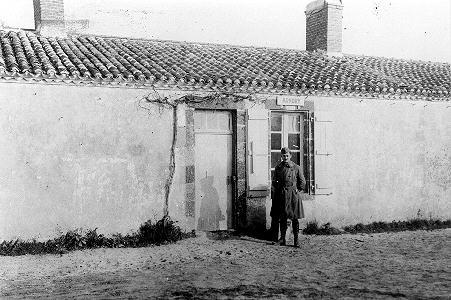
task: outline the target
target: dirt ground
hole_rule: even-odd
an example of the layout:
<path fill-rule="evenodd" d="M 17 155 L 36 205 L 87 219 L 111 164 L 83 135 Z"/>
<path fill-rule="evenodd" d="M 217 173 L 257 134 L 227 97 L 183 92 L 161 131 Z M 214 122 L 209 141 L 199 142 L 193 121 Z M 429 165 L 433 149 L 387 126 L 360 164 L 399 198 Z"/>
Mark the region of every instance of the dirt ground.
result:
<path fill-rule="evenodd" d="M 451 299 L 451 229 L 433 231 L 422 231 L 365 235 L 319 236 L 301 236 L 301 248 L 279 246 L 247 237 L 238 237 L 220 240 L 209 239 L 205 235 L 173 244 L 155 247 L 128 249 L 100 249 L 80 251 L 59 255 L 0 257 L 0 298 L 148 298 L 254 299 L 269 298 L 285 299 L 294 298 L 408 298 L 413 299 L 436 298 Z"/>

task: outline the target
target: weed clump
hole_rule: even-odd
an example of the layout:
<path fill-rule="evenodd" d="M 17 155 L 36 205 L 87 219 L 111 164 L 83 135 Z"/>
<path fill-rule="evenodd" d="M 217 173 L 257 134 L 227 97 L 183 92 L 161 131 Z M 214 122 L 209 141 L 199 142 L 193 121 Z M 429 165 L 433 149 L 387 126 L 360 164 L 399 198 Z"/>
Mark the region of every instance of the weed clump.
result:
<path fill-rule="evenodd" d="M 348 233 L 370 233 L 393 232 L 405 231 L 422 230 L 431 230 L 449 228 L 451 227 L 451 220 L 441 221 L 442 220 L 426 219 L 416 218 L 411 220 L 403 221 L 381 222 L 375 222 L 368 224 L 364 224 L 360 223 L 353 225 L 343 227 L 343 230 Z"/>
<path fill-rule="evenodd" d="M 308 235 L 337 235 L 342 233 L 343 232 L 334 227 L 330 226 L 330 223 L 323 224 L 322 226 L 318 226 L 318 225 L 317 221 L 312 221 L 307 223 L 305 228 L 302 231 L 303 234 Z"/>
<path fill-rule="evenodd" d="M 423 230 L 433 230 L 438 229 L 451 228 L 451 220 L 442 221 L 440 220 L 416 218 L 411 220 L 403 221 L 381 222 L 375 222 L 368 224 L 364 224 L 360 223 L 353 225 L 346 226 L 341 229 L 334 228 L 328 223 L 319 226 L 316 220 L 307 223 L 305 228 L 301 231 L 304 235 L 333 235 L 347 233 L 355 234 L 358 233 L 371 233 L 394 232 L 404 231 Z"/>
<path fill-rule="evenodd" d="M 175 242 L 191 235 L 183 232 L 180 227 L 176 226 L 174 221 L 168 218 L 163 218 L 154 224 L 149 220 L 140 226 L 138 236 L 138 243 L 142 245 L 157 244 L 157 245 L 168 242 Z"/>
<path fill-rule="evenodd" d="M 173 221 L 167 216 L 156 222 L 149 220 L 142 224 L 137 232 L 130 234 L 123 235 L 118 233 L 108 237 L 97 233 L 97 229 L 88 230 L 84 231 L 80 229 L 72 230 L 60 235 L 53 239 L 42 242 L 35 239 L 24 241 L 19 239 L 0 242 L 0 255 L 7 256 L 15 256 L 29 254 L 61 254 L 76 250 L 100 248 L 104 247 L 106 248 L 143 247 L 153 245 L 158 245 L 175 242 L 179 240 L 195 236 L 195 232 L 185 232 Z"/>

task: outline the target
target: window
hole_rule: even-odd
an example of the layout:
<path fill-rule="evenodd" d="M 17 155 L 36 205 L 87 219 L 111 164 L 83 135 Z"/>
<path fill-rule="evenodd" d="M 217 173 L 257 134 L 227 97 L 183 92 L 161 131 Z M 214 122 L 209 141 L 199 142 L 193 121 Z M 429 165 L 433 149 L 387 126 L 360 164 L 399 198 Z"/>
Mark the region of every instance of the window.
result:
<path fill-rule="evenodd" d="M 232 130 L 232 120 L 230 112 L 226 111 L 212 110 L 196 110 L 194 117 L 194 126 L 196 132 L 205 132 L 226 133 L 230 133 Z"/>
<path fill-rule="evenodd" d="M 274 169 L 281 159 L 280 150 L 283 147 L 289 147 L 291 151 L 292 156 L 291 160 L 295 163 L 303 167 L 305 177 L 307 182 L 308 189 L 309 191 L 309 183 L 311 167 L 309 163 L 309 153 L 310 155 L 309 138 L 310 131 L 309 126 L 309 117 L 307 112 L 271 112 L 270 129 L 270 134 L 271 178 L 273 177 Z"/>
<path fill-rule="evenodd" d="M 283 113 L 273 112 L 271 115 L 271 170 L 273 174 L 275 166 L 280 162 L 280 149 L 285 146 L 289 147 L 292 152 L 292 161 L 299 165 L 303 166 L 303 149 L 302 145 L 303 137 L 303 113 Z"/>
<path fill-rule="evenodd" d="M 275 167 L 280 161 L 280 149 L 286 145 L 292 150 L 292 161 L 303 167 L 304 175 L 306 182 L 306 192 L 310 194 L 327 196 L 333 194 L 334 185 L 333 170 L 333 134 L 334 126 L 332 113 L 325 111 L 269 111 L 264 107 L 255 106 L 248 110 L 247 136 L 248 146 L 247 144 L 248 157 L 247 161 L 249 190 L 266 189 L 270 183 L 269 175 L 273 176 Z"/>

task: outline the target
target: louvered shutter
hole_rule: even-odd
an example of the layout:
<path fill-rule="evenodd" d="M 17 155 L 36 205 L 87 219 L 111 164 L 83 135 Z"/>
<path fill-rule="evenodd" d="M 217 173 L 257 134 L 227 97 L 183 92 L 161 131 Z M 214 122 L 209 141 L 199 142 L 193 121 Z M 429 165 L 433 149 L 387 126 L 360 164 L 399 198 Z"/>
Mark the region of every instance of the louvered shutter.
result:
<path fill-rule="evenodd" d="M 314 182 L 315 180 L 314 191 L 315 195 L 330 195 L 333 193 L 334 183 L 334 178 L 332 173 L 333 169 L 333 150 L 332 146 L 333 130 L 333 123 L 331 113 L 326 111 L 315 111 L 314 114 Z"/>
<path fill-rule="evenodd" d="M 247 167 L 249 191 L 269 191 L 269 171 L 268 136 L 269 116 L 269 112 L 263 105 L 257 105 L 257 104 L 247 110 Z"/>
<path fill-rule="evenodd" d="M 304 154 L 306 159 L 304 159 L 304 173 L 306 181 L 306 191 L 309 194 L 314 194 L 314 156 L 313 133 L 314 127 L 313 129 L 314 123 L 313 125 L 314 120 L 312 112 L 305 112 L 304 117 Z"/>

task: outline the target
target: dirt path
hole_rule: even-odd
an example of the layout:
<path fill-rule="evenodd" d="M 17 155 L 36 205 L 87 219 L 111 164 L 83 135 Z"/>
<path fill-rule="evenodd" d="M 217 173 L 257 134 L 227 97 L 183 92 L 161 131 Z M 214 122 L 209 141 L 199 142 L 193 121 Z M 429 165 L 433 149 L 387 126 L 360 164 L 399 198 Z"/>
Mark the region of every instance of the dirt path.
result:
<path fill-rule="evenodd" d="M 209 240 L 205 236 L 182 241 L 176 244 L 157 247 L 130 249 L 100 249 L 74 252 L 62 255 L 27 256 L 17 257 L 0 257 L 0 297 L 23 298 L 181 298 L 283 298 L 405 298 L 451 298 L 451 229 L 433 231 L 423 231 L 366 235 L 320 236 L 301 236 L 301 248 L 276 246 L 250 238 L 219 240 Z"/>

